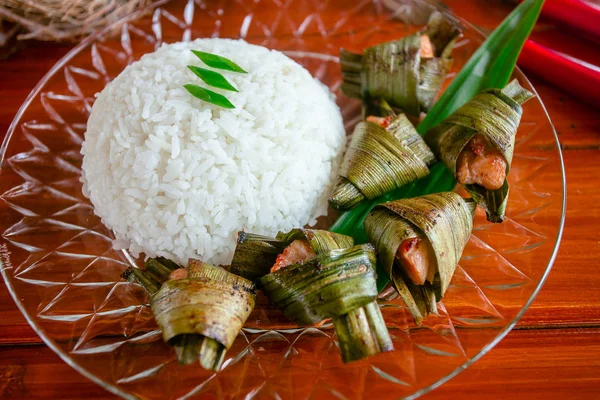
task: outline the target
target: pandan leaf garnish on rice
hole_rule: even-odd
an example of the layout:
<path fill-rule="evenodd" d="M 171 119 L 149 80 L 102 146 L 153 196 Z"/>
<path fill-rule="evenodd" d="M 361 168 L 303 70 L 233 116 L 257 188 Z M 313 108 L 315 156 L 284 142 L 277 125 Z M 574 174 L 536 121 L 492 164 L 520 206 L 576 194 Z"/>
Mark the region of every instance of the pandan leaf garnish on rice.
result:
<path fill-rule="evenodd" d="M 221 89 L 231 91 L 238 92 L 238 90 L 219 72 L 191 65 L 186 66 L 198 77 L 204 81 L 207 85 Z M 193 84 L 187 84 L 183 86 L 191 95 L 203 101 L 228 109 L 232 109 L 236 107 L 224 96 L 220 94 Z M 248 73 L 234 62 L 224 57 L 209 53 L 195 50 L 191 50 L 201 61 L 208 66 L 216 69 L 220 69 L 232 72 L 243 73 Z"/>

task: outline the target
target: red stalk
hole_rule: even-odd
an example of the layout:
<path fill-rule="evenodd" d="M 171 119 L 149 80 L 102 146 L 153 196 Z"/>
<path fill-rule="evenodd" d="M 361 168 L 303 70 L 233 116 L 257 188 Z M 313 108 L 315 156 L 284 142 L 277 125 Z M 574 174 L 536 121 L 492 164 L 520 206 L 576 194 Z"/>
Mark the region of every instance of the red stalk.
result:
<path fill-rule="evenodd" d="M 525 43 L 517 64 L 524 69 L 532 72 L 536 75 L 558 86 L 571 93 L 577 97 L 588 102 L 597 107 L 600 105 L 600 67 L 587 63 L 583 61 L 540 45 L 530 40 Z"/>

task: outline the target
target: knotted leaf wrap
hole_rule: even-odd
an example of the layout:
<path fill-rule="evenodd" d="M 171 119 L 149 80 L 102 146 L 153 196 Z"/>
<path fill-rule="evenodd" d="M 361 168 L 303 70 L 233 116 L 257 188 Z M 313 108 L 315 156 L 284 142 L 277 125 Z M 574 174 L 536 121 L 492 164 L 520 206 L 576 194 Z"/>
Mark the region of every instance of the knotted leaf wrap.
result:
<path fill-rule="evenodd" d="M 180 362 L 185 363 L 195 362 L 199 359 L 204 368 L 217 370 L 220 366 L 226 350 L 230 348 L 256 303 L 255 285 L 248 280 L 230 273 L 221 268 L 190 259 L 188 269 L 188 278 L 166 281 L 151 299 L 151 308 L 165 341 L 176 349 Z"/>
<path fill-rule="evenodd" d="M 365 49 L 362 55 L 342 50 L 340 55 L 343 78 L 341 89 L 348 96 L 366 99 L 375 98 L 385 99 L 392 105 L 409 114 L 417 116 L 422 112 L 427 112 L 432 105 L 452 64 L 451 54 L 454 44 L 460 33 L 460 27 L 456 22 L 438 12 L 433 12 L 427 26 L 424 30 L 397 40 L 381 44 Z M 430 58 L 421 57 L 421 41 L 424 34 L 428 36 L 435 49 L 434 57 Z"/>
<path fill-rule="evenodd" d="M 346 314 L 353 309 L 361 307 L 374 300 L 378 294 L 375 281 L 375 255 L 373 249 L 366 245 L 334 250 L 322 254 L 316 258 L 303 263 L 294 264 L 264 276 L 261 280 L 262 288 L 276 305 L 283 310 L 286 316 L 300 325 L 307 325 L 315 323 L 332 316 Z"/>
<path fill-rule="evenodd" d="M 521 105 L 535 95 L 520 86 L 516 78 L 502 90 L 494 89 L 485 91 L 477 95 L 440 124 L 427 132 L 424 139 L 437 157 L 443 161 L 447 168 L 456 175 L 458 158 L 460 154 L 472 138 L 478 133 L 484 136 L 490 145 L 500 152 L 506 161 L 506 176 L 508 176 L 513 156 L 516 135 L 523 111 Z M 496 190 L 489 190 L 477 184 L 463 185 L 473 199 L 486 211 L 488 220 L 492 222 L 503 222 L 509 190 L 508 182 L 505 177 L 502 187 Z"/>
<path fill-rule="evenodd" d="M 466 244 L 471 234 L 475 202 L 466 201 L 456 193 L 444 192 L 385 203 L 375 207 L 365 220 L 365 228 L 370 242 L 374 244 L 381 264 L 390 277 L 391 281 L 418 323 L 428 314 L 436 312 L 436 302 L 442 298 L 448 287 Z M 420 285 L 414 285 L 396 261 L 397 251 L 404 240 L 417 236 L 420 232 L 432 247 L 436 268 L 433 281 Z"/>
<path fill-rule="evenodd" d="M 376 276 L 374 266 L 376 262 L 373 246 L 366 244 L 343 249 L 334 249 L 319 254 L 314 259 L 288 266 L 266 275 L 260 279 L 263 291 L 268 295 L 269 299 L 281 309 L 287 317 L 300 325 L 312 324 L 332 317 L 340 343 L 340 348 L 344 362 L 355 360 L 384 351 L 392 350 L 393 346 L 376 300 L 377 295 Z"/>
<path fill-rule="evenodd" d="M 435 161 L 435 157 L 403 113 L 394 118 L 387 129 L 370 122 L 361 122 L 357 124 L 347 151 L 345 155 L 333 193 L 329 200 L 331 206 L 339 210 L 347 210 L 354 207 L 366 199 L 372 199 L 428 175 L 430 165 Z"/>

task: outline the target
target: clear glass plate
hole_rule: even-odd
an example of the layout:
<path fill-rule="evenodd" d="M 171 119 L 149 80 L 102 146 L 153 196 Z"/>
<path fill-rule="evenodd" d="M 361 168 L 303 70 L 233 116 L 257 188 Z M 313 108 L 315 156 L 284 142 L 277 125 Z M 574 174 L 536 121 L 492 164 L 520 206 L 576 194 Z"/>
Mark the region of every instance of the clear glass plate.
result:
<path fill-rule="evenodd" d="M 263 300 L 234 344 L 219 374 L 203 370 L 198 366 L 178 366 L 170 349 L 162 342 L 141 288 L 122 281 L 119 274 L 133 261 L 127 254 L 111 249 L 112 233 L 103 226 L 81 191 L 79 151 L 94 96 L 127 65 L 163 43 L 209 36 L 234 37 L 286 52 L 337 93 L 348 131 L 361 115 L 359 102 L 340 95 L 339 47 L 357 50 L 413 32 L 423 23 L 423 3 L 397 1 L 210 1 L 192 0 L 155 5 L 143 18 L 130 23 L 128 18 L 83 41 L 51 69 L 26 100 L 11 125 L 1 150 L 0 195 L 0 254 L 2 274 L 15 301 L 33 328 L 54 351 L 79 372 L 112 392 L 126 398 L 162 399 L 169 398 L 386 398 L 417 397 L 454 376 L 494 346 L 511 329 L 538 292 L 554 261 L 564 222 L 565 186 L 562 158 L 553 127 L 539 97 L 525 104 L 510 179 L 511 191 L 505 223 L 489 224 L 482 213 L 476 215 L 474 232 L 440 309 L 440 315 L 428 318 L 422 326 L 415 326 L 403 303 L 388 292 L 382 295 L 383 312 L 397 351 L 344 365 L 340 358 L 333 329 L 326 324 L 318 328 L 296 328 Z M 463 20 L 466 30 L 456 47 L 453 74 L 460 69 L 484 39 L 478 31 Z M 520 70 L 514 73 L 529 90 L 535 91 Z M 385 5 L 395 4 L 393 12 Z"/>

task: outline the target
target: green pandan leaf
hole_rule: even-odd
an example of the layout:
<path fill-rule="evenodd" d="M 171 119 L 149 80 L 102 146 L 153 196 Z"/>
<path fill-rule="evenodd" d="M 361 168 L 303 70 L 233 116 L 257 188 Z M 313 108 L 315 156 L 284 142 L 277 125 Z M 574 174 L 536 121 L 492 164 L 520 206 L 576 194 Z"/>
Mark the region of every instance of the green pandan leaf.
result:
<path fill-rule="evenodd" d="M 226 70 L 234 72 L 248 73 L 238 65 L 232 61 L 224 57 L 209 53 L 195 50 L 191 51 L 203 62 L 207 65 L 213 68 Z"/>
<path fill-rule="evenodd" d="M 215 71 L 210 70 L 203 68 L 195 66 L 189 65 L 188 67 L 193 73 L 204 81 L 208 85 L 222 89 L 237 92 L 238 90 L 232 85 L 229 82 L 223 75 Z"/>
<path fill-rule="evenodd" d="M 190 94 L 199 99 L 207 102 L 227 109 L 231 109 L 235 107 L 226 97 L 222 95 L 207 89 L 191 84 L 187 84 L 183 86 Z"/>

